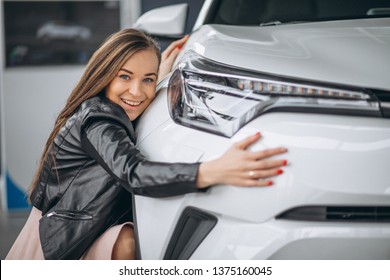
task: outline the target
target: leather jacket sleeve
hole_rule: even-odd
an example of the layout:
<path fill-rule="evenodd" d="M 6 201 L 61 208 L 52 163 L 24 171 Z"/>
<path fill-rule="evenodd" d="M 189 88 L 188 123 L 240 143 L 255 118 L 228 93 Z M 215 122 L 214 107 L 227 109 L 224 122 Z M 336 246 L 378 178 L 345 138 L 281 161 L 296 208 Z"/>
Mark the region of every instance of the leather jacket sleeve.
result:
<path fill-rule="evenodd" d="M 93 158 L 112 176 L 117 179 L 123 187 L 134 194 L 155 197 L 165 197 L 200 191 L 196 187 L 196 178 L 199 166 L 199 163 L 171 163 L 153 162 L 149 161 L 144 158 L 131 140 L 125 127 L 117 119 L 99 118 L 90 118 L 82 128 L 81 135 L 81 143 L 85 151 Z"/>

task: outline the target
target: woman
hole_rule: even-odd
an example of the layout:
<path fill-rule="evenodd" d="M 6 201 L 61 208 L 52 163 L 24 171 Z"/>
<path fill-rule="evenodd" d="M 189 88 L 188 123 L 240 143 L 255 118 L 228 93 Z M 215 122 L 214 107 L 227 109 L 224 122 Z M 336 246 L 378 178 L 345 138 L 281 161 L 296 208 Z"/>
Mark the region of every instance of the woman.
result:
<path fill-rule="evenodd" d="M 46 144 L 37 172 L 30 187 L 29 198 L 33 208 L 25 226 L 8 254 L 7 259 L 135 259 L 135 250 L 132 223 L 132 194 L 156 197 L 163 197 L 203 191 L 208 187 L 217 184 L 227 184 L 241 186 L 270 186 L 272 181 L 259 179 L 272 177 L 282 173 L 281 167 L 286 164 L 286 160 L 269 160 L 270 156 L 285 153 L 284 147 L 256 152 L 250 152 L 245 149 L 259 139 L 259 133 L 235 144 L 218 159 L 201 163 L 166 163 L 152 162 L 145 159 L 135 146 L 136 140 L 132 123 L 143 113 L 155 96 L 157 80 L 169 71 L 181 45 L 186 41 L 186 37 L 171 44 L 163 54 L 162 63 L 158 46 L 149 36 L 135 29 L 124 29 L 110 36 L 92 56 L 83 75 L 68 99 L 64 108 L 60 113 Z"/>

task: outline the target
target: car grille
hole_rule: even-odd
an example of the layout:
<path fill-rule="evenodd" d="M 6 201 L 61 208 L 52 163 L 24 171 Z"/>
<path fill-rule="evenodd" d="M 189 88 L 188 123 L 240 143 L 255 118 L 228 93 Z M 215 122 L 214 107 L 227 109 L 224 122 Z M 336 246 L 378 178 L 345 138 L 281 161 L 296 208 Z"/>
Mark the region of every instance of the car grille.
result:
<path fill-rule="evenodd" d="M 355 222 L 390 222 L 390 207 L 384 206 L 352 206 L 305 206 L 301 207 L 297 207 L 284 212 L 280 214 L 275 218 L 279 219 L 290 220 L 313 221 L 332 221 Z"/>

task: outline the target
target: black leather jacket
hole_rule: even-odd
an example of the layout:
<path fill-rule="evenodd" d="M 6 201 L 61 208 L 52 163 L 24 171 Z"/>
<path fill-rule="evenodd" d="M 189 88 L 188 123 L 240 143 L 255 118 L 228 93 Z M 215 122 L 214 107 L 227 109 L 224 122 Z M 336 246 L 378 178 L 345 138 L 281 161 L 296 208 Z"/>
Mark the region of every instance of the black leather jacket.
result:
<path fill-rule="evenodd" d="M 199 163 L 178 163 L 172 164 L 147 161 L 135 147 L 135 137 L 132 123 L 122 108 L 106 99 L 102 93 L 82 103 L 78 110 L 67 122 L 56 137 L 50 150 L 50 154 L 40 175 L 39 182 L 32 194 L 31 199 L 33 206 L 43 211 L 39 226 L 40 238 L 45 259 L 79 259 L 96 238 L 108 228 L 125 220 L 132 220 L 132 194 L 159 197 L 173 196 L 198 191 L 195 184 Z"/>

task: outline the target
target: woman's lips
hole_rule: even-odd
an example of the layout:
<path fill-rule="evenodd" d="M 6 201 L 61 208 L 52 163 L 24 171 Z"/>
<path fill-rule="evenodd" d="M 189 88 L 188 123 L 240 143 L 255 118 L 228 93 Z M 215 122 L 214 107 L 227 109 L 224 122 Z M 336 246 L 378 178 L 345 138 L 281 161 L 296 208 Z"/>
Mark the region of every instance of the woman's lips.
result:
<path fill-rule="evenodd" d="M 134 107 L 138 106 L 143 102 L 141 101 L 132 101 L 124 99 L 121 99 L 122 101 L 123 102 L 127 105 Z"/>

